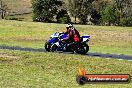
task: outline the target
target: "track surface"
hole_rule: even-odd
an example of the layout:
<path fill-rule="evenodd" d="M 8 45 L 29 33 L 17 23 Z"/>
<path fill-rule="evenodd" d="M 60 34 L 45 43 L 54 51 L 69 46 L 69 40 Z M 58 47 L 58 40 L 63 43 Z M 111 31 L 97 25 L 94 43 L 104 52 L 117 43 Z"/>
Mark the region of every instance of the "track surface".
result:
<path fill-rule="evenodd" d="M 126 55 L 121 54 L 123 55 L 109 54 L 105 54 L 97 53 L 93 53 L 89 52 L 85 55 L 89 56 L 98 57 L 106 58 L 110 58 L 121 59 L 132 60 L 132 56 Z M 29 48 L 25 48 L 17 46 L 0 46 L 0 49 L 4 49 L 13 50 L 28 51 L 37 52 L 46 52 L 45 49 L 40 48 L 40 49 Z M 62 53 L 69 54 L 71 53 L 62 52 Z"/>

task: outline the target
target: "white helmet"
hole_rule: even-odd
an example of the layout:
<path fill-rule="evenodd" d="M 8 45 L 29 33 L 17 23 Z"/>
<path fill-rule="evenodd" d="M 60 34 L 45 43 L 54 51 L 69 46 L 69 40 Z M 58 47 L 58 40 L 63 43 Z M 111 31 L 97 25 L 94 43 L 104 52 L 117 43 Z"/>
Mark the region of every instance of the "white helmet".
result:
<path fill-rule="evenodd" d="M 73 27 L 73 25 L 69 23 L 65 26 L 67 27 L 70 28 L 68 27 Z"/>

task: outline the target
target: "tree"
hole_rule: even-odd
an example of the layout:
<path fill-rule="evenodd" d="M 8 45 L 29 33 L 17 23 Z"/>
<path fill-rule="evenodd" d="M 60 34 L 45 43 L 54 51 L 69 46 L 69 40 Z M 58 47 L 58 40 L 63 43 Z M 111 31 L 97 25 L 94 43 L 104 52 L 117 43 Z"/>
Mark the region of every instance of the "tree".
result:
<path fill-rule="evenodd" d="M 103 8 L 105 9 L 101 11 L 101 20 L 103 24 L 108 24 L 109 25 L 113 24 L 114 25 L 116 21 L 117 17 L 116 16 L 115 10 L 112 5 L 108 5 L 106 8 Z"/>
<path fill-rule="evenodd" d="M 112 25 L 110 24 L 114 25 L 127 26 L 131 26 L 132 24 L 132 0 L 114 0 L 112 4 L 106 6 L 106 7 L 101 10 L 101 15 L 102 19 L 101 20 L 103 24 L 105 24 Z"/>
<path fill-rule="evenodd" d="M 120 21 L 123 15 L 123 4 L 124 0 L 114 0 L 113 5 L 116 11 L 117 20 L 116 21 L 117 24 L 120 25 Z"/>
<path fill-rule="evenodd" d="M 79 13 L 79 11 L 77 7 L 77 1 L 79 0 L 68 0 L 68 9 L 72 17 L 73 16 L 75 19 L 75 24 L 76 22 L 76 18 Z"/>
<path fill-rule="evenodd" d="M 68 8 L 69 7 L 68 9 L 71 15 L 75 17 L 75 24 L 76 22 L 76 18 L 78 17 L 81 23 L 84 24 L 87 22 L 87 15 L 89 14 L 92 7 L 92 2 L 95 0 L 68 0 L 69 4 Z"/>
<path fill-rule="evenodd" d="M 48 22 L 52 22 L 54 18 L 55 15 L 57 15 L 59 7 L 60 6 L 62 5 L 62 2 L 57 0 L 32 0 L 33 14 L 34 14 L 33 17 L 33 21 Z"/>
<path fill-rule="evenodd" d="M 101 15 L 100 14 L 97 10 L 93 9 L 90 14 L 91 16 L 90 21 L 96 25 L 99 24 L 100 18 L 101 20 Z"/>
<path fill-rule="evenodd" d="M 58 23 L 70 23 L 71 21 L 71 20 L 66 10 L 62 9 L 58 12 L 58 13 L 56 18 Z"/>
<path fill-rule="evenodd" d="M 124 26 L 122 25 L 128 26 L 132 26 L 132 0 L 125 0 L 123 3 L 123 16 L 124 20 L 122 24 L 122 18 L 121 21 L 121 25 Z M 124 24 L 123 25 L 123 23 L 124 23 Z"/>
<path fill-rule="evenodd" d="M 0 11 L 1 17 L 3 20 L 6 14 L 7 9 L 8 9 L 6 4 L 1 0 L 0 1 Z"/>
<path fill-rule="evenodd" d="M 93 8 L 97 10 L 98 12 L 104 8 L 109 4 L 112 3 L 110 1 L 112 0 L 94 0 L 92 4 Z"/>
<path fill-rule="evenodd" d="M 125 25 L 127 26 L 132 25 L 132 20 L 131 22 L 132 18 L 132 0 L 114 0 L 114 1 L 113 5 L 116 11 L 117 21 L 116 19 L 117 24 L 122 26 Z"/>
<path fill-rule="evenodd" d="M 87 20 L 87 16 L 91 14 L 90 13 L 92 8 L 92 3 L 91 2 L 93 1 L 89 0 L 80 0 L 80 2 L 78 2 L 79 10 L 79 12 L 78 16 L 80 20 L 81 25 L 82 24 L 86 24 Z"/>

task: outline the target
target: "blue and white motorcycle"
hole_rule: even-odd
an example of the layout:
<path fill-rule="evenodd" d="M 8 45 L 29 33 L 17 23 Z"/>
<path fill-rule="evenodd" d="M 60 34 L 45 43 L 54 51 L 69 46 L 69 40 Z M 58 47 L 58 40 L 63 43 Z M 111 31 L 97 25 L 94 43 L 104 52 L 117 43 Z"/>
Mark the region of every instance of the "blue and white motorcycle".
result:
<path fill-rule="evenodd" d="M 55 32 L 55 33 L 51 35 L 49 40 L 45 43 L 45 50 L 49 52 L 52 51 L 52 52 L 57 51 L 73 52 L 75 52 L 79 54 L 85 54 L 89 51 L 89 47 L 87 43 L 89 41 L 90 37 L 89 35 L 83 36 L 79 39 L 81 40 L 80 43 L 73 43 L 75 42 L 67 44 L 66 42 L 62 42 L 62 40 L 66 38 L 68 36 L 64 33 Z"/>

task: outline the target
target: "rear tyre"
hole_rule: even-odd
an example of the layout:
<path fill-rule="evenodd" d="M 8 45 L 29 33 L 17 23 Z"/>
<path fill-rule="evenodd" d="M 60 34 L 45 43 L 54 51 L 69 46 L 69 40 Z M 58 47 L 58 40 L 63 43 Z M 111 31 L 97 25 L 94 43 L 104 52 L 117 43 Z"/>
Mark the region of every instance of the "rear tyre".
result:
<path fill-rule="evenodd" d="M 86 44 L 82 44 L 84 45 L 77 46 L 77 48 L 75 52 L 79 54 L 83 54 L 83 55 L 87 53 L 89 50 L 89 46 Z"/>
<path fill-rule="evenodd" d="M 86 54 L 89 50 L 89 48 L 88 44 L 84 44 L 83 46 L 84 52 L 83 50 L 82 54 Z"/>
<path fill-rule="evenodd" d="M 51 44 L 47 42 L 45 44 L 45 49 L 46 51 L 50 52 Z"/>

